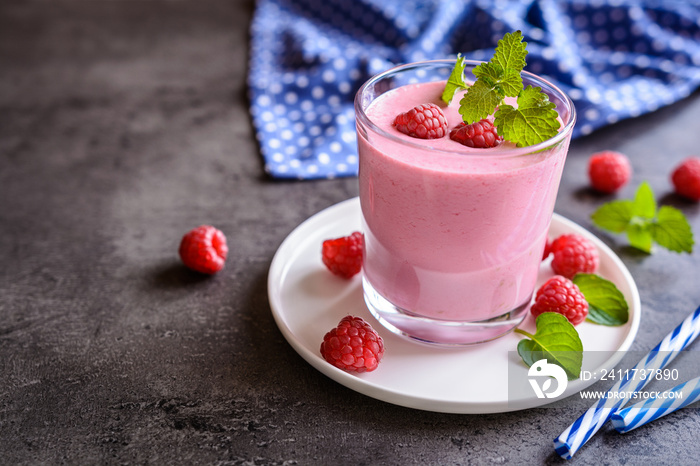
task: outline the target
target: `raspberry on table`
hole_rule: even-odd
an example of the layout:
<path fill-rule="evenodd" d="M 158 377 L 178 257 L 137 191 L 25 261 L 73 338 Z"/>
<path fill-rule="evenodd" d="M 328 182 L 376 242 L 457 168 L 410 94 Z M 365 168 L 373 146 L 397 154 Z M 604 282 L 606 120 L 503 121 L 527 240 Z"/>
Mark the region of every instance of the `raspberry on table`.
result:
<path fill-rule="evenodd" d="M 632 171 L 630 163 L 628 159 L 624 154 L 613 151 L 603 151 L 593 154 L 589 159 L 588 170 L 590 182 L 592 187 L 597 190 L 604 193 L 611 194 L 617 191 L 629 181 Z"/>
<path fill-rule="evenodd" d="M 694 201 L 700 201 L 700 157 L 689 157 L 682 162 L 672 173 L 671 179 L 675 190 L 678 194 Z"/>
<path fill-rule="evenodd" d="M 577 273 L 592 273 L 597 270 L 599 263 L 599 254 L 594 244 L 589 240 L 581 235 L 573 234 L 566 234 L 558 237 L 551 243 L 550 250 L 553 255 L 551 266 L 554 273 L 570 279 Z"/>
<path fill-rule="evenodd" d="M 488 148 L 495 147 L 503 141 L 503 137 L 499 136 L 495 127 L 491 121 L 487 119 L 483 119 L 470 125 L 463 122 L 451 130 L 450 135 L 451 139 L 466 146 L 474 148 Z"/>
<path fill-rule="evenodd" d="M 343 370 L 350 372 L 369 372 L 376 369 L 384 354 L 384 345 L 383 340 L 371 326 L 360 317 L 346 316 L 340 322 L 337 327 L 326 333 L 320 348 L 321 354 L 326 361 Z"/>
<path fill-rule="evenodd" d="M 395 119 L 393 123 L 397 130 L 412 137 L 424 139 L 434 139 L 444 137 L 447 133 L 448 122 L 440 107 L 432 103 L 425 103 L 417 106 L 407 112 L 399 114 Z"/>
<path fill-rule="evenodd" d="M 559 275 L 556 275 L 543 284 L 538 290 L 535 297 L 535 301 L 531 307 L 531 312 L 534 317 L 546 312 L 555 312 L 564 315 L 572 325 L 577 325 L 585 320 L 588 314 L 589 305 L 577 285 L 567 278 Z"/>
<path fill-rule="evenodd" d="M 183 236 L 179 248 L 179 254 L 184 264 L 191 269 L 201 273 L 209 274 L 213 274 L 223 269 L 228 253 L 228 248 L 225 235 L 219 230 L 212 226 L 208 225 L 202 225 L 193 229 Z"/>
<path fill-rule="evenodd" d="M 332 273 L 341 277 L 348 279 L 360 272 L 362 266 L 364 245 L 363 236 L 361 232 L 353 232 L 351 235 L 334 239 L 325 240 L 322 245 L 322 261 Z"/>

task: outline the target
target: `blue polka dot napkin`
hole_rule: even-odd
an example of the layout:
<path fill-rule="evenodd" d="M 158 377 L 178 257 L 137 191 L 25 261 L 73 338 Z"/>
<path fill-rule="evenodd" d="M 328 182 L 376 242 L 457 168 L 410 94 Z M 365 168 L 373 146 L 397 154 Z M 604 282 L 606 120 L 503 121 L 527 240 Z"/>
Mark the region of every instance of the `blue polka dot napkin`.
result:
<path fill-rule="evenodd" d="M 453 58 L 460 52 L 466 59 L 489 60 L 497 41 L 507 32 L 521 30 L 528 45 L 527 70 L 549 78 L 572 97 L 579 115 L 574 137 L 591 133 L 596 128 L 655 110 L 686 97 L 700 85 L 700 0 L 683 1 L 569 0 L 258 0 L 251 28 L 250 65 L 248 79 L 252 115 L 266 170 L 273 178 L 314 179 L 357 175 L 357 156 L 353 96 L 366 79 L 395 65 L 428 59 Z"/>

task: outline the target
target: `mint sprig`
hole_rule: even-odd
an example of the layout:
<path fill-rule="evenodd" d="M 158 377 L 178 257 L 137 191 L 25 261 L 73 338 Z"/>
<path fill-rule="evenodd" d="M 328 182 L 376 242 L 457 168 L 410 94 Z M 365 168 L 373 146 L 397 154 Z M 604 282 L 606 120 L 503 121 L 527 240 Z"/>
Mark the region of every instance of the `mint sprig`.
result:
<path fill-rule="evenodd" d="M 634 199 L 612 201 L 603 205 L 594 212 L 591 217 L 595 225 L 602 229 L 615 233 L 625 233 L 631 246 L 650 254 L 654 243 L 671 251 L 679 253 L 691 253 L 695 242 L 691 226 L 681 211 L 671 206 L 661 206 L 657 211 L 657 206 L 652 189 L 647 182 L 643 182 L 637 190 Z"/>
<path fill-rule="evenodd" d="M 524 90 L 521 73 L 526 64 L 527 46 L 520 31 L 506 34 L 499 42 L 490 61 L 476 66 L 472 72 L 477 79 L 471 87 L 466 84 L 463 77 L 464 63 L 460 55 L 447 83 L 442 99 L 449 104 L 458 89 L 468 89 L 460 101 L 459 111 L 465 123 L 470 124 L 494 114 L 496 128 L 499 135 L 521 147 L 537 144 L 556 135 L 560 127 L 554 105 L 540 88 L 529 86 Z M 517 97 L 518 108 L 504 104 L 505 97 Z"/>
<path fill-rule="evenodd" d="M 589 312 L 586 320 L 597 324 L 609 326 L 617 326 L 624 325 L 629 319 L 629 306 L 622 292 L 610 281 L 595 274 L 579 273 L 573 277 L 573 283 L 577 285 L 589 305 Z"/>
<path fill-rule="evenodd" d="M 551 364 L 556 364 L 563 368 L 569 380 L 573 380 L 579 377 L 583 358 L 583 345 L 575 328 L 564 316 L 558 313 L 546 312 L 538 316 L 536 320 L 536 331 L 534 335 L 518 328 L 513 331 L 527 337 L 519 342 L 517 348 L 518 353 L 526 364 L 531 367 L 537 360 L 546 359 Z"/>

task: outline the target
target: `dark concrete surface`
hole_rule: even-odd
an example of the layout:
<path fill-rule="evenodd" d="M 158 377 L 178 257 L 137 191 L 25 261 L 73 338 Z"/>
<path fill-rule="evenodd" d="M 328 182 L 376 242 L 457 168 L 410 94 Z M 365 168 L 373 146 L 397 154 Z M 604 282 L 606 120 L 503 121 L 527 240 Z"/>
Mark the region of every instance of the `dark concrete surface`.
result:
<path fill-rule="evenodd" d="M 274 252 L 289 232 L 311 214 L 357 194 L 356 179 L 307 182 L 274 182 L 265 177 L 247 109 L 245 78 L 251 1 L 87 1 L 3 1 L 0 5 L 0 404 L 0 464 L 516 464 L 565 463 L 553 453 L 551 440 L 581 413 L 580 408 L 544 409 L 478 416 L 431 413 L 390 405 L 348 390 L 315 370 L 293 351 L 274 324 L 267 299 L 266 276 Z M 608 197 L 589 192 L 585 170 L 588 154 L 599 149 L 618 149 L 630 155 L 636 173 L 619 197 L 630 197 L 641 180 L 649 180 L 659 199 L 682 209 L 700 234 L 700 206 L 673 196 L 668 179 L 671 168 L 688 154 L 699 154 L 700 95 L 696 93 L 682 102 L 634 120 L 621 122 L 573 143 L 556 210 L 595 232 L 620 255 L 639 285 L 643 309 L 641 328 L 632 349 L 648 350 L 700 303 L 698 252 L 681 256 L 661 250 L 650 256 L 626 248 L 626 239 L 594 230 L 588 215 Z M 606 427 L 570 463 L 574 464 L 698 464 L 700 415 L 697 409 L 687 409 L 622 437 Z M 231 254 L 224 271 L 211 278 L 202 278 L 180 266 L 176 250 L 183 233 L 202 222 L 217 225 L 228 236 Z"/>

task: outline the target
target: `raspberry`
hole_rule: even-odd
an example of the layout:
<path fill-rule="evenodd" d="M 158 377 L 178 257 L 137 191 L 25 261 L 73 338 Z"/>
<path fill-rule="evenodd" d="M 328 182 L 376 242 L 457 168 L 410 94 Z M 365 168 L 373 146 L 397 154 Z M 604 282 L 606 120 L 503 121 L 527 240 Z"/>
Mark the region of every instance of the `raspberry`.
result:
<path fill-rule="evenodd" d="M 430 103 L 418 105 L 407 112 L 399 114 L 395 119 L 393 123 L 397 130 L 412 137 L 424 139 L 434 139 L 446 136 L 448 124 L 445 115 L 437 105 Z"/>
<path fill-rule="evenodd" d="M 588 304 L 584 296 L 576 285 L 571 280 L 559 275 L 555 275 L 539 288 L 536 294 L 535 301 L 531 307 L 531 312 L 534 317 L 546 312 L 554 312 L 562 314 L 568 319 L 571 324 L 576 325 L 584 321 L 588 313 Z"/>
<path fill-rule="evenodd" d="M 589 240 L 582 236 L 574 234 L 565 234 L 557 238 L 552 242 L 550 250 L 553 255 L 551 266 L 555 274 L 562 275 L 570 279 L 577 273 L 594 273 L 598 267 L 599 261 L 598 252 L 594 244 Z"/>
<path fill-rule="evenodd" d="M 696 157 L 690 157 L 685 160 L 673 171 L 671 179 L 677 193 L 689 199 L 696 201 L 700 201 L 700 158 Z"/>
<path fill-rule="evenodd" d="M 467 124 L 463 122 L 451 130 L 450 135 L 451 139 L 466 146 L 474 148 L 490 148 L 499 145 L 504 139 L 498 135 L 497 131 L 492 122 L 487 119 L 483 119 L 478 122 Z"/>
<path fill-rule="evenodd" d="M 333 274 L 349 279 L 360 271 L 362 266 L 362 257 L 364 246 L 362 233 L 358 232 L 354 232 L 349 236 L 333 239 L 325 240 L 322 245 L 322 261 Z"/>
<path fill-rule="evenodd" d="M 628 159 L 624 154 L 613 151 L 602 151 L 592 155 L 589 160 L 588 170 L 590 182 L 594 189 L 604 193 L 611 194 L 615 192 L 623 186 L 629 181 L 631 174 L 631 166 Z"/>
<path fill-rule="evenodd" d="M 547 237 L 545 247 L 543 253 L 542 261 L 543 259 L 543 261 L 548 258 L 551 253 L 551 242 Z"/>
<path fill-rule="evenodd" d="M 340 322 L 337 327 L 326 333 L 320 348 L 321 354 L 326 361 L 343 370 L 350 372 L 369 372 L 376 369 L 384 354 L 384 344 L 382 339 L 372 327 L 360 317 L 346 316 Z"/>
<path fill-rule="evenodd" d="M 223 269 L 228 252 L 228 248 L 225 235 L 220 230 L 208 225 L 202 225 L 185 234 L 181 241 L 179 249 L 179 254 L 184 264 L 191 269 L 206 274 L 213 274 Z"/>

